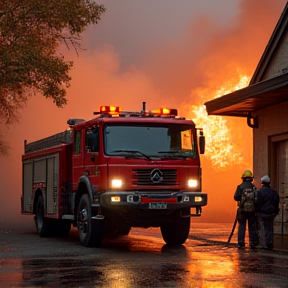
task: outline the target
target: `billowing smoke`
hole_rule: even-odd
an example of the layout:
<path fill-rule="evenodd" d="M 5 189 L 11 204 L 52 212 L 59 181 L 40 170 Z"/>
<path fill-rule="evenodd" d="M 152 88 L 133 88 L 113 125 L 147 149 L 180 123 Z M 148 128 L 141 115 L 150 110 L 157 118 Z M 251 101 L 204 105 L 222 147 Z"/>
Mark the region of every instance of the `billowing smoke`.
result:
<path fill-rule="evenodd" d="M 271 0 L 253 1 L 249 0 L 189 1 L 140 1 L 126 0 L 124 1 L 101 1 L 109 8 L 97 27 L 92 27 L 85 33 L 83 41 L 87 48 L 78 58 L 72 51 L 66 54 L 75 61 L 72 73 L 72 82 L 68 92 L 68 106 L 62 109 L 57 108 L 51 101 L 39 96 L 30 99 L 20 116 L 20 121 L 8 130 L 2 128 L 1 132 L 9 142 L 11 147 L 9 156 L 0 156 L 0 227 L 15 227 L 33 222 L 20 214 L 20 198 L 22 187 L 21 160 L 24 138 L 30 142 L 48 136 L 66 129 L 67 118 L 76 117 L 90 119 L 100 105 L 121 105 L 124 109 L 141 110 L 143 100 L 147 102 L 147 110 L 164 106 L 178 108 L 183 116 L 195 118 L 192 112 L 192 105 L 201 105 L 214 97 L 215 92 L 232 82 L 236 84 L 242 74 L 251 77 L 286 3 L 284 0 Z M 238 183 L 243 169 L 252 168 L 252 130 L 248 128 L 244 119 L 227 118 L 227 125 L 234 137 L 234 145 L 241 148 L 243 163 L 232 164 L 224 169 L 213 167 L 210 157 L 202 156 L 203 176 L 203 191 L 209 193 L 209 205 L 204 208 L 202 220 L 196 221 L 219 221 L 228 222 L 233 221 L 236 205 L 233 199 L 233 194 Z M 243 143 L 235 143 L 241 139 Z"/>

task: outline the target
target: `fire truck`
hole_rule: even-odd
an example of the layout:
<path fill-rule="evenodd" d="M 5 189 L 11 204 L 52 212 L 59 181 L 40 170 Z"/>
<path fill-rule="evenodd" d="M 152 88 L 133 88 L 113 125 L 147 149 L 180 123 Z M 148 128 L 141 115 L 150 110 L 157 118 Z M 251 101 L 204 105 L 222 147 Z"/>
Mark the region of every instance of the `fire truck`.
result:
<path fill-rule="evenodd" d="M 123 111 L 121 107 L 111 106 L 101 106 L 99 112 L 95 112 L 91 120 L 69 119 L 67 130 L 49 137 L 29 143 L 24 140 L 24 152 L 22 156 L 23 178 L 21 201 L 21 214 L 26 215 L 34 215 L 36 229 L 40 237 L 59 236 L 68 236 L 72 227 L 77 227 L 80 241 L 84 246 L 99 246 L 105 238 L 114 235 L 128 235 L 132 227 L 159 227 L 164 241 L 169 245 L 179 245 L 185 243 L 189 235 L 191 217 L 201 216 L 203 206 L 207 205 L 207 193 L 202 192 L 200 156 L 205 151 L 205 137 L 202 129 L 196 128 L 194 122 L 178 116 L 177 110 L 164 108 L 146 111 L 146 103 L 143 102 L 141 111 Z"/>

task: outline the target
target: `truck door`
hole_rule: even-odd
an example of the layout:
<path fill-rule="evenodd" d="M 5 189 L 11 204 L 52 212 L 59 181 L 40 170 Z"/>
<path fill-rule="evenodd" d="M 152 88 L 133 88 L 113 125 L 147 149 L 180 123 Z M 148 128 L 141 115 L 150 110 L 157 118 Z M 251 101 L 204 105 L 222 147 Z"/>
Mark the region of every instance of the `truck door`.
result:
<path fill-rule="evenodd" d="M 99 155 L 99 128 L 97 127 L 87 127 L 85 130 L 85 139 L 84 160 L 84 173 L 88 176 L 90 180 L 92 185 L 97 186 L 99 186 L 100 182 L 99 181 L 100 175 L 99 166 L 100 162 Z"/>

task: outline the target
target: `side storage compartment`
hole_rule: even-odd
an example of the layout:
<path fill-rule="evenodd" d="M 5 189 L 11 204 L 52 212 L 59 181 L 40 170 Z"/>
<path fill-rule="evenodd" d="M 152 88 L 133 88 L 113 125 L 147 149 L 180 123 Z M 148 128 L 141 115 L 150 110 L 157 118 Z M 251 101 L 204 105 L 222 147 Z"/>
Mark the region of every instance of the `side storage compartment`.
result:
<path fill-rule="evenodd" d="M 57 155 L 51 155 L 53 156 L 47 158 L 47 185 L 46 189 L 47 193 L 47 208 L 46 213 L 55 215 L 59 213 L 57 213 L 58 202 L 59 196 L 58 198 L 59 188 L 59 154 L 55 154 Z"/>
<path fill-rule="evenodd" d="M 33 206 L 32 208 L 33 202 L 33 161 L 31 160 L 27 160 L 23 162 L 23 183 L 21 203 L 21 207 L 22 213 L 32 213 L 33 211 Z"/>
<path fill-rule="evenodd" d="M 54 154 L 41 157 L 37 157 L 29 159 L 23 161 L 23 179 L 22 208 L 22 213 L 33 213 L 33 203 L 38 201 L 36 198 L 34 202 L 35 196 L 37 199 L 40 194 L 43 198 L 44 212 L 48 215 L 58 215 L 58 209 L 59 180 L 59 153 L 54 153 Z"/>

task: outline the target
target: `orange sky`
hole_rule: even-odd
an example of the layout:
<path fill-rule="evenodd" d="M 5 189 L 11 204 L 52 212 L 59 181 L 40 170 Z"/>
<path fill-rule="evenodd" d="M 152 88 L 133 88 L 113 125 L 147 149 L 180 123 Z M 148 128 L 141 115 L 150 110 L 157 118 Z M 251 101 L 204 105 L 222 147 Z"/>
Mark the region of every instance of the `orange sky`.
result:
<path fill-rule="evenodd" d="M 83 42 L 88 49 L 77 58 L 73 51 L 65 54 L 75 60 L 74 67 L 71 72 L 72 82 L 68 92 L 68 105 L 63 109 L 57 108 L 51 101 L 39 96 L 30 99 L 27 105 L 22 111 L 18 123 L 6 130 L 2 130 L 11 147 L 9 156 L 0 156 L 0 191 L 2 199 L 0 203 L 0 229 L 8 223 L 13 227 L 19 224 L 28 224 L 27 217 L 20 215 L 21 175 L 21 158 L 24 138 L 29 142 L 48 136 L 66 129 L 66 122 L 68 118 L 76 117 L 88 119 L 93 117 L 93 111 L 98 110 L 100 105 L 121 105 L 124 109 L 141 110 L 143 101 L 147 101 L 147 110 L 162 106 L 179 108 L 181 116 L 194 117 L 191 106 L 200 105 L 213 98 L 218 90 L 238 83 L 240 74 L 251 77 L 256 67 L 285 5 L 285 0 L 269 0 L 253 1 L 249 0 L 189 1 L 183 0 L 177 1 L 177 12 L 175 7 L 154 7 L 152 13 L 149 5 L 123 0 L 121 8 L 118 3 L 107 3 L 108 9 L 97 27 L 90 27 L 84 35 Z M 227 117 L 227 125 L 234 149 L 240 153 L 243 161 L 234 163 L 234 159 L 228 166 L 221 168 L 213 166 L 210 156 L 202 156 L 203 178 L 203 191 L 209 194 L 208 206 L 203 209 L 202 221 L 209 221 L 213 220 L 233 222 L 236 205 L 233 199 L 233 195 L 242 173 L 247 168 L 252 168 L 252 130 L 246 125 L 246 120 Z M 134 9 L 124 9 L 123 4 L 132 5 Z M 148 17 L 142 18 L 136 14 L 140 12 Z"/>

